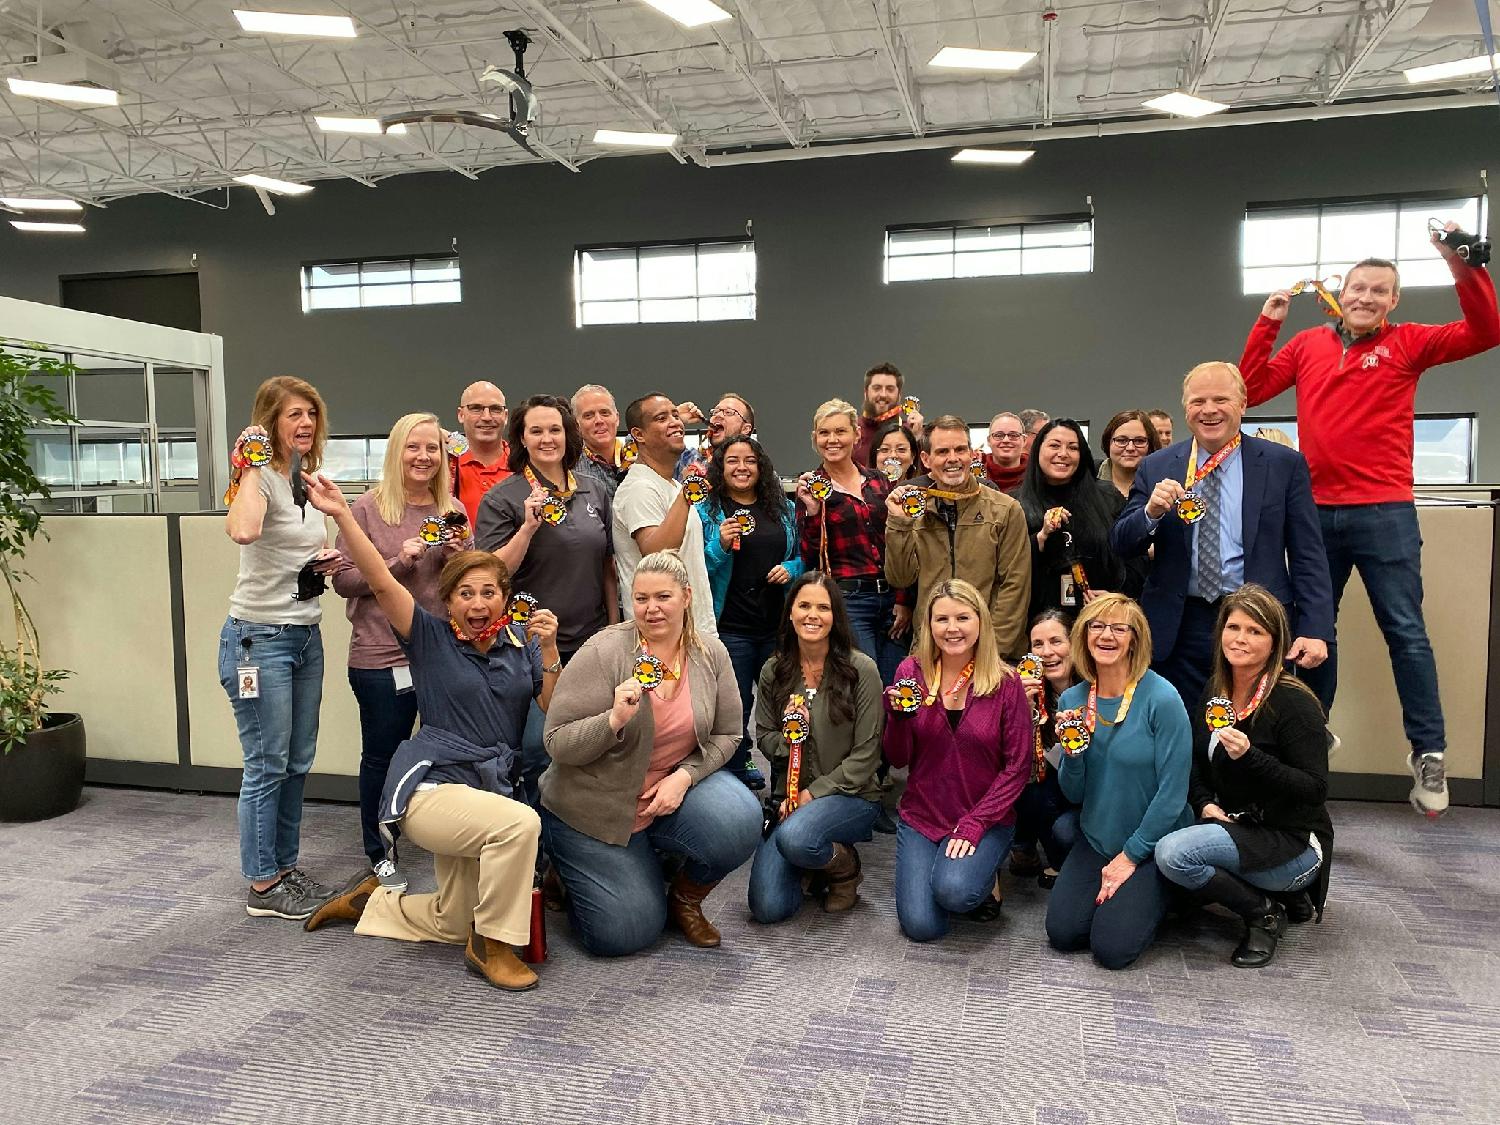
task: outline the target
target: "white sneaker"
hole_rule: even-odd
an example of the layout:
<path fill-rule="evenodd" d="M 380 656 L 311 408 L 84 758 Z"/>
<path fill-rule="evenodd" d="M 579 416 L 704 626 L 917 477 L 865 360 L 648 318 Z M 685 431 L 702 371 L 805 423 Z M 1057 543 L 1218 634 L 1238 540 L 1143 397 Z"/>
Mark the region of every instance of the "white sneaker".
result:
<path fill-rule="evenodd" d="M 372 866 L 373 872 L 377 877 L 382 887 L 393 891 L 403 892 L 408 888 L 408 879 L 395 862 L 387 858 L 381 860 Z"/>
<path fill-rule="evenodd" d="M 1408 799 L 1416 810 L 1431 819 L 1436 819 L 1448 809 L 1449 795 L 1446 779 L 1445 756 L 1443 752 L 1428 752 L 1420 755 L 1413 753 L 1409 759 L 1409 767 L 1414 779 L 1414 784 Z"/>
<path fill-rule="evenodd" d="M 1329 738 L 1328 759 L 1331 764 L 1340 752 L 1342 746 L 1342 742 L 1338 735 L 1329 729 Z"/>

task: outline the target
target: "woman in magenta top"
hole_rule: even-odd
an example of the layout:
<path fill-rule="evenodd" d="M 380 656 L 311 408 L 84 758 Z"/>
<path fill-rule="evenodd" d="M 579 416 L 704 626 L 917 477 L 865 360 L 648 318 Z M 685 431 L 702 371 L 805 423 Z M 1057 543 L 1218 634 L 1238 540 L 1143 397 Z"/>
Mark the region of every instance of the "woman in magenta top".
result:
<path fill-rule="evenodd" d="M 932 941 L 947 934 L 951 914 L 969 914 L 985 902 L 1014 833 L 1016 800 L 1030 777 L 1032 734 L 1029 702 L 1019 677 L 1000 660 L 988 608 L 972 584 L 956 579 L 939 583 L 928 595 L 915 656 L 902 661 L 886 697 L 885 753 L 893 766 L 910 766 L 908 783 L 899 807 L 895 882 L 898 920 L 904 935 L 915 941 Z"/>

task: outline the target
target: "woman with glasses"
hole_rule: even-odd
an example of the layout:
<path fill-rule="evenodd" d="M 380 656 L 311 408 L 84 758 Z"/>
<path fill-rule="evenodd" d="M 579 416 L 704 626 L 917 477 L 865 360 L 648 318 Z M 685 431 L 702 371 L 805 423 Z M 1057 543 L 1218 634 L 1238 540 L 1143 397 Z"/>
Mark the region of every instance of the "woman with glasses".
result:
<path fill-rule="evenodd" d="M 1121 590 L 1126 572 L 1109 544 L 1109 533 L 1125 499 L 1096 476 L 1092 456 L 1079 424 L 1069 418 L 1048 421 L 1038 433 L 1026 473 L 1016 495 L 1026 515 L 1032 546 L 1031 617 L 1057 607 L 1075 613 L 1101 592 Z"/>
<path fill-rule="evenodd" d="M 1145 616 L 1135 601 L 1113 593 L 1099 596 L 1085 606 L 1073 628 L 1071 641 L 1075 664 L 1084 681 L 1061 694 L 1054 728 L 1065 753 L 1058 770 L 1059 787 L 1070 801 L 1080 804 L 1081 838 L 1074 843 L 1060 871 L 1048 905 L 1046 927 L 1049 943 L 1062 952 L 1090 948 L 1101 967 L 1117 969 L 1131 965 L 1151 943 L 1168 906 L 1167 885 L 1153 859 L 1159 839 L 1193 821 L 1187 802 L 1192 738 L 1187 715 L 1176 689 L 1150 669 L 1151 639 Z"/>
<path fill-rule="evenodd" d="M 1117 413 L 1103 430 L 1102 442 L 1106 457 L 1099 471 L 1100 479 L 1110 484 L 1124 497 L 1128 497 L 1139 465 L 1146 456 L 1164 447 L 1164 442 L 1153 418 L 1147 413 L 1137 410 L 1128 410 Z M 1151 562 L 1149 554 L 1123 560 L 1124 576 L 1121 591 L 1134 598 L 1139 597 L 1150 574 Z"/>
<path fill-rule="evenodd" d="M 1029 445 L 1025 428 L 1019 416 L 1009 412 L 1002 412 L 991 418 L 987 440 L 989 451 L 982 456 L 986 478 L 1003 492 L 1011 492 L 1021 484 L 1029 461 Z"/>
<path fill-rule="evenodd" d="M 900 422 L 892 421 L 876 431 L 872 439 L 868 468 L 881 474 L 894 484 L 910 480 L 923 473 L 920 456 L 921 446 L 919 440 Z"/>

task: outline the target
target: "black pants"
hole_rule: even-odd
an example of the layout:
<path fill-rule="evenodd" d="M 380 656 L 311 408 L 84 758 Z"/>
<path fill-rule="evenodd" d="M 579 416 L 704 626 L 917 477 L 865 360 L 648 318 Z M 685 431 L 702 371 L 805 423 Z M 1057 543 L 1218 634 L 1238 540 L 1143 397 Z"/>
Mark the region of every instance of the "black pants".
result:
<path fill-rule="evenodd" d="M 1169 681 L 1178 691 L 1190 714 L 1199 704 L 1210 674 L 1216 639 L 1214 635 L 1220 603 L 1189 596 L 1185 602 L 1181 622 L 1175 642 L 1168 657 L 1153 662 L 1152 669 Z"/>

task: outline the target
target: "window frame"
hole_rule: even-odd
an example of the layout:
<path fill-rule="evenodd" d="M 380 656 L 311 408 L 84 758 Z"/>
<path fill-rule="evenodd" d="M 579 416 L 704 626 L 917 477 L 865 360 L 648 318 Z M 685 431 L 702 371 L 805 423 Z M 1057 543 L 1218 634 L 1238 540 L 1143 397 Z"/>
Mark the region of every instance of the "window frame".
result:
<path fill-rule="evenodd" d="M 1468 420 L 1467 480 L 1462 482 L 1448 481 L 1425 481 L 1417 474 L 1415 431 L 1413 435 L 1413 479 L 1415 488 L 1467 487 L 1477 483 L 1478 453 L 1478 411 L 1433 411 L 1414 413 L 1413 425 L 1426 421 Z M 1254 430 L 1266 426 L 1284 428 L 1289 424 L 1297 428 L 1298 420 L 1297 415 L 1243 415 L 1241 421 L 1241 433 L 1250 436 L 1254 436 Z"/>
<path fill-rule="evenodd" d="M 301 261 L 299 271 L 300 295 L 303 315 L 366 312 L 375 309 L 420 308 L 463 303 L 461 256 L 456 250 L 443 252 L 376 255 Z M 311 285 L 311 273 L 315 268 L 330 266 L 363 266 L 376 263 L 405 263 L 413 273 L 418 262 L 451 262 L 458 276 L 451 281 L 433 282 L 419 282 L 409 278 L 404 282 L 364 282 L 361 271 L 353 285 Z M 370 305 L 361 304 L 344 307 L 312 308 L 308 296 L 316 290 L 352 289 L 361 294 L 364 289 L 405 284 L 410 289 L 418 285 L 457 285 L 460 293 L 457 300 L 431 301 Z"/>
<path fill-rule="evenodd" d="M 1057 277 L 1091 275 L 1094 271 L 1097 242 L 1096 215 L 1091 211 L 893 224 L 885 226 L 882 253 L 882 285 L 929 282 L 989 280 L 1004 278 Z M 1087 246 L 1089 257 L 1088 269 L 1080 271 L 1047 271 L 1025 272 L 1023 256 L 1020 260 L 1018 273 L 980 273 L 959 276 L 956 271 L 949 277 L 891 279 L 890 266 L 893 256 L 890 252 L 892 236 L 927 231 L 950 231 L 956 237 L 959 232 L 1012 226 L 1019 232 L 1022 243 L 1015 251 L 1024 256 L 1026 248 L 1024 242 L 1026 227 L 1087 223 L 1089 232 Z M 987 251 L 960 251 L 955 248 L 946 252 L 956 265 L 961 254 L 982 253 Z M 923 255 L 895 255 L 896 259 Z M 941 257 L 943 253 L 936 253 L 928 256 Z"/>
<path fill-rule="evenodd" d="M 759 318 L 759 253 L 754 236 L 734 235 L 575 244 L 573 255 L 573 274 L 575 329 L 617 328 L 669 324 L 703 324 L 756 322 Z M 697 275 L 698 255 L 703 246 L 749 246 L 753 265 L 751 290 L 747 293 L 707 294 L 707 299 L 749 297 L 752 310 L 750 317 L 704 318 L 698 315 L 691 319 L 643 320 L 639 316 L 642 299 L 639 294 L 641 250 L 690 249 L 694 250 L 694 293 L 690 296 L 671 298 L 645 298 L 645 300 L 694 300 L 696 313 L 701 313 L 701 302 L 706 296 L 698 291 Z M 583 260 L 585 254 L 602 251 L 633 251 L 635 256 L 636 296 L 632 298 L 608 298 L 585 300 L 583 294 Z M 637 316 L 635 320 L 586 323 L 583 316 L 585 304 L 635 304 Z"/>

